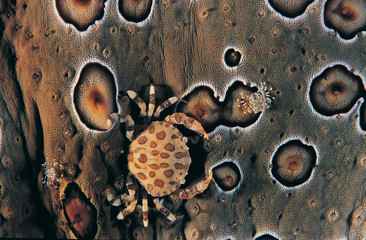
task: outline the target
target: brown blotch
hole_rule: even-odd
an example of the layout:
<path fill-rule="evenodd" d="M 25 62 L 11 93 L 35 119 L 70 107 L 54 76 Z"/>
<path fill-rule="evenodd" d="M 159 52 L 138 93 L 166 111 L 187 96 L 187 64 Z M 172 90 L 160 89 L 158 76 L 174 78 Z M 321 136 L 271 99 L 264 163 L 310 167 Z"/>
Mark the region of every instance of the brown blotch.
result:
<path fill-rule="evenodd" d="M 179 163 L 175 163 L 174 165 L 176 169 L 183 169 L 186 167 L 184 165 Z"/>
<path fill-rule="evenodd" d="M 140 169 L 142 168 L 138 165 L 139 164 L 134 163 L 135 168 Z"/>
<path fill-rule="evenodd" d="M 150 151 L 151 155 L 156 156 L 160 153 L 159 152 L 158 150 L 152 150 Z"/>
<path fill-rule="evenodd" d="M 156 164 L 151 164 L 149 165 L 148 165 L 151 169 L 156 170 L 158 170 L 160 167 Z"/>
<path fill-rule="evenodd" d="M 154 185 L 160 188 L 163 188 L 164 186 L 164 181 L 163 181 L 159 179 L 158 179 L 154 181 Z"/>
<path fill-rule="evenodd" d="M 156 137 L 157 139 L 162 140 L 166 137 L 166 135 L 164 131 L 162 131 L 158 133 L 157 132 Z"/>
<path fill-rule="evenodd" d="M 154 148 L 158 145 L 157 144 L 155 141 L 151 141 L 150 143 L 150 147 L 153 148 Z"/>
<path fill-rule="evenodd" d="M 151 178 L 155 177 L 155 172 L 151 171 L 150 170 L 149 175 Z"/>
<path fill-rule="evenodd" d="M 173 139 L 178 139 L 178 136 L 174 134 L 170 137 Z"/>
<path fill-rule="evenodd" d="M 186 154 L 182 152 L 177 152 L 174 156 L 179 159 L 186 156 Z"/>
<path fill-rule="evenodd" d="M 137 177 L 143 180 L 145 180 L 147 178 L 144 174 L 140 172 L 141 173 L 137 173 Z"/>
<path fill-rule="evenodd" d="M 165 169 L 164 174 L 167 178 L 170 178 L 174 173 L 175 172 L 171 169 L 167 170 L 166 171 Z"/>
<path fill-rule="evenodd" d="M 155 132 L 155 127 L 154 126 L 150 126 L 149 129 L 149 133 L 152 134 Z"/>
<path fill-rule="evenodd" d="M 134 153 L 136 153 L 140 151 L 140 150 L 144 148 L 138 147 L 140 148 L 136 148 L 134 151 Z"/>
<path fill-rule="evenodd" d="M 165 145 L 164 149 L 168 150 L 169 151 L 173 152 L 175 149 L 174 145 L 173 145 L 170 143 L 169 143 Z"/>
<path fill-rule="evenodd" d="M 146 143 L 148 139 L 147 138 L 146 136 L 142 136 L 138 138 L 138 143 L 141 145 Z"/>
<path fill-rule="evenodd" d="M 160 166 L 161 168 L 165 168 L 169 167 L 169 164 L 167 163 L 161 163 Z"/>
<path fill-rule="evenodd" d="M 162 158 L 166 158 L 164 159 L 169 158 L 169 154 L 167 153 L 161 153 L 160 156 Z"/>
<path fill-rule="evenodd" d="M 138 159 L 139 161 L 143 163 L 147 162 L 148 159 L 146 155 L 145 154 L 141 154 Z"/>
<path fill-rule="evenodd" d="M 130 153 L 128 156 L 128 161 L 133 162 L 134 158 L 133 159 L 133 154 Z"/>

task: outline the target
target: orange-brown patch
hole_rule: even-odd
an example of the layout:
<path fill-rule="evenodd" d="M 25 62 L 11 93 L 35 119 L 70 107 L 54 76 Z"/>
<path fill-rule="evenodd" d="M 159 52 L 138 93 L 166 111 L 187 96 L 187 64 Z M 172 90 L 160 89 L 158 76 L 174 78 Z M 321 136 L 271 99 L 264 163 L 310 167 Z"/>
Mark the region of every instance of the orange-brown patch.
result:
<path fill-rule="evenodd" d="M 158 133 L 157 132 L 156 137 L 157 139 L 162 140 L 166 137 L 166 133 L 163 131 L 162 131 Z"/>
<path fill-rule="evenodd" d="M 150 170 L 149 175 L 151 178 L 155 177 L 155 172 L 151 171 Z"/>
<path fill-rule="evenodd" d="M 154 181 L 154 185 L 160 188 L 163 188 L 164 186 L 164 181 L 163 181 L 159 179 L 158 179 Z"/>
<path fill-rule="evenodd" d="M 156 170 L 158 170 L 160 167 L 156 164 L 151 164 L 149 165 L 148 165 L 151 169 Z"/>
<path fill-rule="evenodd" d="M 164 159 L 169 158 L 169 154 L 167 153 L 161 153 L 160 156 L 162 158 L 166 158 Z"/>
<path fill-rule="evenodd" d="M 179 159 L 186 156 L 186 154 L 182 152 L 177 152 L 174 156 Z"/>
<path fill-rule="evenodd" d="M 145 180 L 147 178 L 144 174 L 140 172 L 141 173 L 137 173 L 137 177 L 143 180 Z"/>
<path fill-rule="evenodd" d="M 143 149 L 144 148 L 139 147 L 135 149 L 134 152 L 135 153 L 139 152 L 142 148 Z"/>
<path fill-rule="evenodd" d="M 153 148 L 154 148 L 158 145 L 157 144 L 155 141 L 151 141 L 150 143 L 150 147 Z"/>
<path fill-rule="evenodd" d="M 149 129 L 149 133 L 152 134 L 155 132 L 155 127 L 154 126 L 150 126 Z"/>
<path fill-rule="evenodd" d="M 138 138 L 138 143 L 141 145 L 146 143 L 148 139 L 147 138 L 146 136 L 142 136 Z"/>
<path fill-rule="evenodd" d="M 165 145 L 164 149 L 168 150 L 169 151 L 173 152 L 175 149 L 174 145 L 173 145 L 170 143 L 169 143 Z"/>
<path fill-rule="evenodd" d="M 169 164 L 167 163 L 161 163 L 160 166 L 161 168 L 165 168 L 169 167 Z"/>
<path fill-rule="evenodd" d="M 175 172 L 171 169 L 167 170 L 166 171 L 165 169 L 164 174 L 167 178 L 170 178 L 174 173 Z"/>
<path fill-rule="evenodd" d="M 152 150 L 150 151 L 151 155 L 156 156 L 160 153 L 159 152 L 158 150 Z"/>
<path fill-rule="evenodd" d="M 141 154 L 138 159 L 139 161 L 143 163 L 147 162 L 148 159 L 146 155 L 145 154 Z"/>
<path fill-rule="evenodd" d="M 133 159 L 133 154 L 130 153 L 128 156 L 128 161 L 133 162 L 134 158 Z"/>
<path fill-rule="evenodd" d="M 184 169 L 185 166 L 184 165 L 179 163 L 175 163 L 174 165 L 176 169 Z"/>
<path fill-rule="evenodd" d="M 141 168 L 138 164 L 134 163 L 135 168 L 140 169 Z"/>

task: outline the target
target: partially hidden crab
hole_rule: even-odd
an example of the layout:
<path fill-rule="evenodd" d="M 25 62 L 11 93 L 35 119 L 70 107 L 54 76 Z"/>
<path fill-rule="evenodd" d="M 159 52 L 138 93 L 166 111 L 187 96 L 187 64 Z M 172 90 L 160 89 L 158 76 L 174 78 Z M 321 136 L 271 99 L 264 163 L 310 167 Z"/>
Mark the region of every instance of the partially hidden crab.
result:
<path fill-rule="evenodd" d="M 134 128 L 134 122 L 129 115 L 120 116 L 115 113 L 111 114 L 111 118 L 119 118 L 121 122 L 126 122 L 126 137 L 132 141 L 129 147 L 128 157 L 128 164 L 129 174 L 126 180 L 127 193 L 117 196 L 109 189 L 107 192 L 107 200 L 114 206 L 120 206 L 123 202 L 126 207 L 117 215 L 117 219 L 121 220 L 134 211 L 138 201 L 138 193 L 140 192 L 142 196 L 142 213 L 144 227 L 148 226 L 148 202 L 147 197 L 149 193 L 153 198 L 153 202 L 158 210 L 171 221 L 175 221 L 176 217 L 166 208 L 162 204 L 159 198 L 168 195 L 174 195 L 182 199 L 191 199 L 196 195 L 202 193 L 208 186 L 212 178 L 212 170 L 209 175 L 198 179 L 185 189 L 179 188 L 185 181 L 185 177 L 188 173 L 191 161 L 189 150 L 186 144 L 187 140 L 182 134 L 174 125 L 182 125 L 189 129 L 198 133 L 208 140 L 208 136 L 200 123 L 196 120 L 187 116 L 183 113 L 175 113 L 166 117 L 163 121 L 151 121 L 152 118 L 159 118 L 161 112 L 168 107 L 177 102 L 178 97 L 171 97 L 160 105 L 154 113 L 155 105 L 155 88 L 151 83 L 150 90 L 150 96 L 148 108 L 141 98 L 133 91 L 126 92 L 132 100 L 141 108 L 140 117 L 146 117 L 152 123 L 137 136 L 133 138 Z M 143 187 L 139 191 L 136 179 Z"/>

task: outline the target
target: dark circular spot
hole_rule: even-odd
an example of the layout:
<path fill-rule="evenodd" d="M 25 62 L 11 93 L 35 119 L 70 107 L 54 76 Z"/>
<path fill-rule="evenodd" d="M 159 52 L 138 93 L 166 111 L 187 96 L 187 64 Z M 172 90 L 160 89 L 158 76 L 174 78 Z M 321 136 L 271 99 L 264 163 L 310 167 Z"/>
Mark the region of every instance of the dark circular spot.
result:
<path fill-rule="evenodd" d="M 273 236 L 268 234 L 265 234 L 260 236 L 256 238 L 254 239 L 256 240 L 279 240 Z"/>
<path fill-rule="evenodd" d="M 342 113 L 348 112 L 354 105 L 361 96 L 361 94 L 364 89 L 361 77 L 355 75 L 348 70 L 345 66 L 341 65 L 337 65 L 330 68 L 325 69 L 319 76 L 315 78 L 311 84 L 310 89 L 310 100 L 315 110 L 321 114 L 326 116 L 330 116 Z"/>
<path fill-rule="evenodd" d="M 299 140 L 292 140 L 279 147 L 273 157 L 272 162 L 272 173 L 275 178 L 283 185 L 288 187 L 292 187 L 300 185 L 307 181 L 310 177 L 313 170 L 316 164 L 316 153 L 313 147 L 305 145 Z"/>
<path fill-rule="evenodd" d="M 304 13 L 309 4 L 310 4 L 315 0 L 268 0 L 268 1 L 273 9 L 274 9 L 282 15 L 286 17 L 293 18 L 294 18 Z"/>
<path fill-rule="evenodd" d="M 124 18 L 128 21 L 136 22 L 140 22 L 146 19 L 149 15 L 151 11 L 152 5 L 152 0 L 120 0 L 119 3 L 119 11 Z"/>
<path fill-rule="evenodd" d="M 350 39 L 356 36 L 360 32 L 366 30 L 366 1 L 343 1 L 329 0 L 325 2 L 324 11 L 324 21 L 326 26 L 333 29 L 337 31 L 342 38 L 346 39 Z"/>
<path fill-rule="evenodd" d="M 224 58 L 225 62 L 229 67 L 233 67 L 237 66 L 240 62 L 241 58 L 241 53 L 239 51 L 232 49 L 228 49 L 225 54 Z"/>
<path fill-rule="evenodd" d="M 104 14 L 104 1 L 80 0 L 64 1 L 66 0 L 56 0 L 56 8 L 60 16 L 65 22 L 73 25 L 80 31 L 84 31 L 92 24 L 97 20 L 101 19 Z"/>
<path fill-rule="evenodd" d="M 241 177 L 240 171 L 238 167 L 232 162 L 225 162 L 213 168 L 213 178 L 217 184 L 219 188 L 220 188 L 224 191 L 228 191 L 232 190 L 236 187 L 237 187 L 240 181 Z"/>
<path fill-rule="evenodd" d="M 105 67 L 97 63 L 89 63 L 81 70 L 80 77 L 77 84 L 74 89 L 74 104 L 81 121 L 89 128 L 97 130 L 108 130 L 110 126 L 108 126 L 107 121 L 109 118 L 109 114 L 117 111 L 116 98 L 116 88 L 114 78 L 111 72 Z"/>

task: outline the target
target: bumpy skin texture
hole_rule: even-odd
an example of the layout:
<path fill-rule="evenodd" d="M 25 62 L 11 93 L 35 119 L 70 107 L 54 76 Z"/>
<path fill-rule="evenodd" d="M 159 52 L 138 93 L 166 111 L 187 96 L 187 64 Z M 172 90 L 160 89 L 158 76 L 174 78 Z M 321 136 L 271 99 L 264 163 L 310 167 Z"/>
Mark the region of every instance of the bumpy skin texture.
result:
<path fill-rule="evenodd" d="M 266 1 L 160 0 L 129 12 L 137 15 L 130 22 L 124 18 L 118 0 L 107 0 L 88 26 L 79 29 L 71 23 L 66 23 L 57 11 L 55 1 L 3 0 L 0 4 L 1 21 L 0 26 L 1 47 L 0 58 L 0 237 L 27 237 L 70 238 L 76 237 L 65 214 L 63 203 L 69 198 L 65 191 L 70 183 L 76 184 L 85 197 L 82 204 L 74 204 L 68 214 L 81 212 L 83 206 L 95 206 L 97 229 L 83 234 L 95 233 L 94 238 L 159 239 L 259 239 L 263 235 L 279 239 L 364 239 L 366 230 L 366 200 L 365 107 L 361 107 L 365 94 L 366 63 L 365 12 L 358 12 L 351 33 L 345 32 L 349 23 L 341 18 L 329 18 L 325 21 L 325 7 L 342 1 L 315 1 L 306 6 L 304 12 L 295 17 L 279 13 Z M 116 92 L 110 93 L 115 101 L 120 115 L 127 114 L 137 115 L 125 95 L 130 89 L 142 94 L 151 81 L 160 88 L 158 103 L 174 95 L 195 102 L 187 107 L 177 106 L 191 116 L 198 115 L 190 110 L 197 104 L 203 109 L 224 109 L 225 103 L 235 107 L 237 93 L 231 87 L 237 81 L 249 88 L 259 87 L 261 82 L 267 82 L 273 89 L 270 93 L 273 98 L 268 108 L 263 108 L 249 124 L 239 122 L 237 111 L 231 110 L 236 118 L 231 120 L 229 114 L 206 114 L 214 119 L 205 120 L 210 127 L 210 142 L 201 142 L 192 137 L 188 145 L 192 162 L 188 175 L 193 179 L 219 166 L 232 166 L 216 174 L 205 192 L 187 201 L 164 196 L 164 205 L 182 218 L 171 224 L 158 210 L 150 208 L 149 216 L 150 226 L 144 229 L 139 211 L 120 222 L 115 219 L 116 213 L 106 200 L 105 189 L 109 187 L 120 193 L 124 192 L 129 142 L 125 138 L 125 124 L 119 124 L 110 131 L 90 129 L 79 117 L 75 107 L 74 94 L 83 67 L 89 63 L 97 63 L 106 67 L 114 77 Z M 347 74 L 361 79 L 356 100 L 338 114 L 329 116 L 318 109 L 311 95 L 324 92 L 309 90 L 323 81 L 313 81 L 335 65 L 343 65 Z M 278 176 L 272 174 L 273 158 L 278 149 L 289 141 L 298 141 L 316 151 L 316 164 L 309 177 L 294 186 L 284 186 Z M 213 89 L 209 101 L 200 101 L 191 92 L 200 87 Z M 224 60 L 228 48 L 240 53 L 240 60 Z M 336 100 L 350 89 L 337 87 L 330 91 Z M 163 87 L 171 89 L 164 97 Z M 227 178 L 226 173 L 236 174 L 231 178 Z M 45 172 L 54 174 L 45 179 Z M 102 104 L 98 99 L 92 99 L 95 103 Z M 51 168 L 44 171 L 42 165 Z M 80 222 L 81 227 L 88 222 Z"/>

